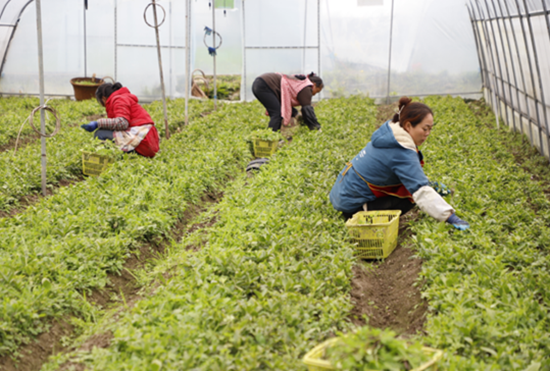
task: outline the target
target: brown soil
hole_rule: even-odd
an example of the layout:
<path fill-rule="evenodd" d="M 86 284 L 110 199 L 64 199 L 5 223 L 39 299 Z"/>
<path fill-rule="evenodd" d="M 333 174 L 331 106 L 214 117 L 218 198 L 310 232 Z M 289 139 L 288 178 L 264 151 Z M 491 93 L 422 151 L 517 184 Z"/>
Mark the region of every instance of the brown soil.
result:
<path fill-rule="evenodd" d="M 411 234 L 407 224 L 418 218 L 418 211 L 414 209 L 400 218 L 398 245 L 386 260 L 361 260 L 353 269 L 351 297 L 355 306 L 350 314 L 350 319 L 354 324 L 362 326 L 366 324 L 378 328 L 389 328 L 402 335 L 412 335 L 422 331 L 428 306 L 426 301 L 422 297 L 418 287 L 419 277 L 422 267 L 422 260 L 414 256 L 414 251 L 407 245 L 407 241 Z M 398 103 L 378 106 L 377 121 L 381 123 L 391 118 L 395 112 Z"/>
<path fill-rule="evenodd" d="M 108 274 L 108 284 L 105 288 L 94 290 L 88 297 L 89 302 L 104 308 L 119 306 L 120 312 L 132 307 L 141 298 L 139 294 L 140 288 L 137 284 L 132 271 L 144 269 L 149 261 L 162 255 L 165 249 L 169 245 L 171 240 L 179 241 L 186 232 L 208 226 L 215 222 L 214 220 L 195 225 L 188 225 L 194 218 L 205 210 L 210 205 L 217 202 L 222 197 L 221 193 L 211 193 L 204 196 L 199 204 L 189 207 L 185 212 L 182 218 L 171 231 L 169 236 L 161 240 L 143 245 L 128 258 L 120 274 Z M 54 321 L 49 332 L 39 335 L 36 339 L 20 348 L 20 355 L 16 361 L 9 356 L 0 357 L 0 371 L 30 371 L 39 370 L 47 360 L 49 356 L 73 350 L 62 346 L 62 338 L 73 336 L 73 327 L 64 321 Z M 112 336 L 110 332 L 93 335 L 79 349 L 87 352 L 95 347 L 103 348 L 109 346 Z M 69 362 L 60 369 L 83 370 L 83 366 Z"/>
<path fill-rule="evenodd" d="M 422 266 L 422 260 L 414 257 L 414 251 L 404 244 L 410 235 L 407 224 L 410 220 L 414 220 L 417 216 L 417 212 L 413 211 L 400 219 L 398 246 L 384 261 L 362 261 L 354 267 L 353 273 L 351 297 L 355 305 L 351 313 L 350 318 L 353 323 L 361 326 L 366 324 L 365 315 L 369 325 L 378 328 L 390 328 L 399 334 L 406 335 L 413 335 L 422 330 L 425 321 L 425 317 L 428 306 L 426 301 L 421 298 L 420 289 L 416 286 Z"/>
<path fill-rule="evenodd" d="M 12 208 L 8 211 L 0 211 L 0 218 L 12 217 L 26 210 L 28 207 L 33 205 L 40 201 L 44 196 L 40 193 L 33 194 L 21 197 L 18 202 L 17 207 Z M 58 184 L 51 188 L 46 188 L 46 197 L 50 196 L 55 193 L 58 188 L 69 186 L 73 184 L 84 180 L 84 177 L 78 177 L 77 179 L 69 180 L 63 179 L 59 180 Z"/>

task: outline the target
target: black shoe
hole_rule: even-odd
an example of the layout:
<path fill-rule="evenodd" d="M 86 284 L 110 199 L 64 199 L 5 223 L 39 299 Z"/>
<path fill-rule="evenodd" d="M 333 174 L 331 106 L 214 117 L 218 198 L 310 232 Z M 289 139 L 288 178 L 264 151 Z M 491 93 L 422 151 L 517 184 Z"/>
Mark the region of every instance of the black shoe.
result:
<path fill-rule="evenodd" d="M 322 127 L 318 124 L 314 124 L 316 125 L 308 125 L 309 130 L 320 130 L 321 128 Z"/>

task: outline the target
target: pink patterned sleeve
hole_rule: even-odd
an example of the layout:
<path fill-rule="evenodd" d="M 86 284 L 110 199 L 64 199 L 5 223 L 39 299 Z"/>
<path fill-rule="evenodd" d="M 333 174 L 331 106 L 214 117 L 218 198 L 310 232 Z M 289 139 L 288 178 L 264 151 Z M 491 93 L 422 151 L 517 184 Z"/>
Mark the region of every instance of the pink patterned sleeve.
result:
<path fill-rule="evenodd" d="M 98 125 L 99 129 L 106 129 L 116 131 L 123 131 L 128 129 L 129 125 L 128 121 L 123 117 L 119 117 L 115 118 L 97 119 Z"/>

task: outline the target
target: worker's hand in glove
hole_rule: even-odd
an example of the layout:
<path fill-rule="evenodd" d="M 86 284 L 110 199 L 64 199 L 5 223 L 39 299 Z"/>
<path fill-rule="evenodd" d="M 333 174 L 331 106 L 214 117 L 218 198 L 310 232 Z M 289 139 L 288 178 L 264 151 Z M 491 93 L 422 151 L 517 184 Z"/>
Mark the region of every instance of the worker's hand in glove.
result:
<path fill-rule="evenodd" d="M 446 196 L 453 193 L 453 190 L 444 184 L 437 181 L 430 181 L 429 184 L 438 194 L 442 196 Z"/>
<path fill-rule="evenodd" d="M 454 227 L 455 228 L 459 230 L 465 230 L 469 228 L 469 223 L 463 220 L 456 216 L 457 215 L 453 213 L 446 221 L 448 223 L 453 225 Z"/>
<path fill-rule="evenodd" d="M 82 128 L 89 132 L 91 132 L 95 131 L 98 127 L 98 122 L 96 121 L 91 121 L 90 123 L 81 125 Z"/>

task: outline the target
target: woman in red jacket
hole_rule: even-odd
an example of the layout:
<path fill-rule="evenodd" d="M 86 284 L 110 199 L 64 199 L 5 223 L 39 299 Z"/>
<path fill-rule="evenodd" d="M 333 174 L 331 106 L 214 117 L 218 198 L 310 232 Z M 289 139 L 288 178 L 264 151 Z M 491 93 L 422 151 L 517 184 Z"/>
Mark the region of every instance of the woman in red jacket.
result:
<path fill-rule="evenodd" d="M 96 98 L 100 104 L 106 108 L 108 118 L 90 122 L 90 123 L 80 126 L 91 133 L 99 128 L 93 137 L 103 140 L 109 139 L 114 141 L 117 146 L 124 152 L 129 152 L 134 151 L 143 156 L 153 158 L 159 149 L 159 136 L 153 121 L 148 113 L 138 102 L 138 98 L 118 82 L 114 84 L 106 83 L 99 86 L 96 92 Z"/>

